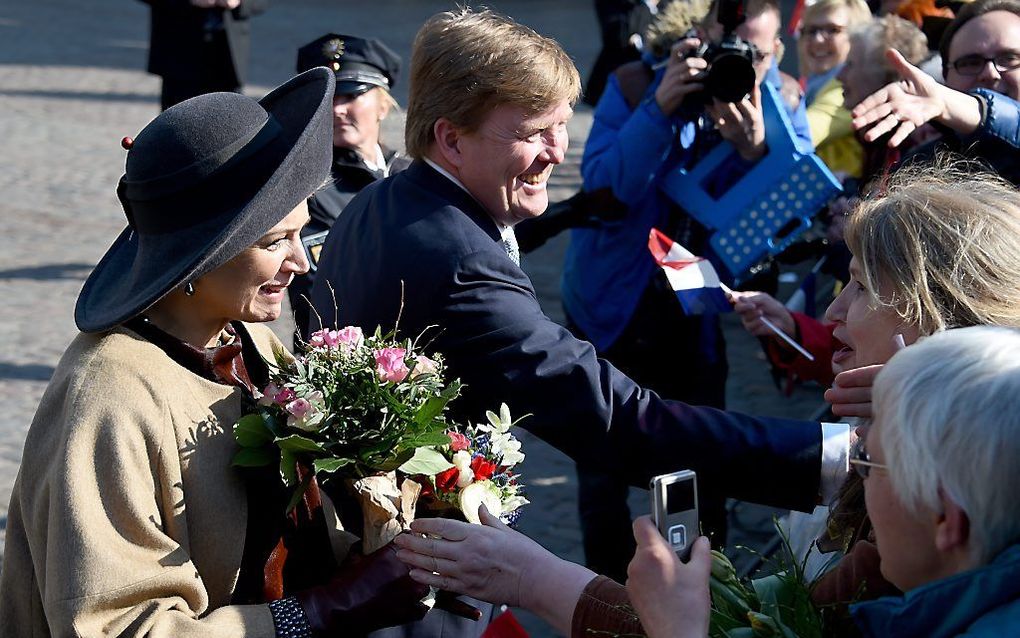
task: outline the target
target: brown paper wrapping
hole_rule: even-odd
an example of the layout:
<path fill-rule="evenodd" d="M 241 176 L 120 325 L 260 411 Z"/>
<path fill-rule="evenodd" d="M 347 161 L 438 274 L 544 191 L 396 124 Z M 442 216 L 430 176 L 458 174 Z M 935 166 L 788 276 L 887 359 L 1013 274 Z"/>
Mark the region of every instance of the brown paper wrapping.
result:
<path fill-rule="evenodd" d="M 396 472 L 389 473 L 371 476 L 349 482 L 350 489 L 361 505 L 364 521 L 364 525 L 362 541 L 364 554 L 368 554 L 384 546 L 403 531 L 407 530 L 414 519 L 415 508 L 422 486 L 413 480 L 404 480 L 398 488 Z"/>

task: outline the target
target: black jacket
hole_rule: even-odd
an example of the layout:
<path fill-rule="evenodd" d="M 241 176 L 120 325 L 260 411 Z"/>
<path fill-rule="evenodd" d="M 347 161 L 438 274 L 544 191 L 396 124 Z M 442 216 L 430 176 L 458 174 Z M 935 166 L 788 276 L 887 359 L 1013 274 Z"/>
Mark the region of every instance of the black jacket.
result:
<path fill-rule="evenodd" d="M 207 22 L 211 17 L 222 22 L 231 54 L 236 85 L 244 84 L 248 63 L 250 39 L 250 26 L 247 20 L 252 16 L 262 12 L 267 8 L 268 0 L 243 0 L 240 6 L 235 10 L 204 9 L 193 6 L 188 0 L 140 0 L 151 6 L 151 29 L 148 71 L 161 77 L 185 80 L 209 62 L 203 59 L 203 42 Z"/>
<path fill-rule="evenodd" d="M 317 253 L 328 231 L 350 201 L 364 188 L 382 177 L 382 171 L 376 172 L 369 168 L 358 153 L 350 149 L 334 147 L 334 161 L 331 175 L 332 183 L 324 187 L 310 197 L 308 203 L 311 220 L 302 231 L 302 237 L 309 252 L 309 261 L 317 262 Z M 303 330 L 308 325 L 310 314 L 308 302 L 315 277 L 315 270 L 304 275 L 296 277 L 289 287 L 288 292 L 298 329 Z M 411 162 L 409 158 L 395 151 L 383 149 L 383 155 L 390 175 L 406 169 Z"/>

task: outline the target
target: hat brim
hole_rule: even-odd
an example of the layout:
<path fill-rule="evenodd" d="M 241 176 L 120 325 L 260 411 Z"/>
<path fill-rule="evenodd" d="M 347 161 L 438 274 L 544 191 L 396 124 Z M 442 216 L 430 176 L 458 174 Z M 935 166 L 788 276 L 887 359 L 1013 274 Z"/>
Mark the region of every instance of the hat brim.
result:
<path fill-rule="evenodd" d="M 335 83 L 334 74 L 328 69 L 320 67 L 296 76 L 261 99 L 259 103 L 279 124 L 290 149 L 276 165 L 262 186 L 240 209 L 221 211 L 187 232 L 168 236 L 166 240 L 144 241 L 129 226 L 118 237 L 85 282 L 75 307 L 75 322 L 82 332 L 97 332 L 107 330 L 143 312 L 175 288 L 219 267 L 252 245 L 317 189 L 328 178 L 332 157 L 332 99 Z"/>

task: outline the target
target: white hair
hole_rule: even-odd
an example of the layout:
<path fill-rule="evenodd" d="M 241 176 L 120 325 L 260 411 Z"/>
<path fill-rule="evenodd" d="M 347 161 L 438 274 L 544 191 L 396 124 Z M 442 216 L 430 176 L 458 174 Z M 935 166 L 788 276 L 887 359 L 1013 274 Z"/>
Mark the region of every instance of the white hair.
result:
<path fill-rule="evenodd" d="M 966 512 L 970 522 L 971 556 L 976 565 L 983 565 L 1020 538 L 1020 344 L 1020 330 L 1006 327 L 977 326 L 946 331 L 925 339 L 895 355 L 878 375 L 874 387 L 874 411 L 881 424 L 879 435 L 892 488 L 908 511 L 916 514 L 921 506 L 934 511 L 940 511 L 939 489 Z"/>

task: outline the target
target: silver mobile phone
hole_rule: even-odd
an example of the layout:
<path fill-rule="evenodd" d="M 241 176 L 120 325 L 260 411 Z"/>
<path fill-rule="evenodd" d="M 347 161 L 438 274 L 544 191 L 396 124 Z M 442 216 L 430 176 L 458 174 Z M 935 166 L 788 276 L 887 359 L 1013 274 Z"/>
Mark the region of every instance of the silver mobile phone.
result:
<path fill-rule="evenodd" d="M 674 473 L 656 476 L 651 480 L 650 487 L 652 502 L 652 519 L 663 536 L 683 561 L 688 560 L 691 547 L 699 534 L 699 524 L 696 482 L 696 473 L 690 470 L 682 470 Z"/>

